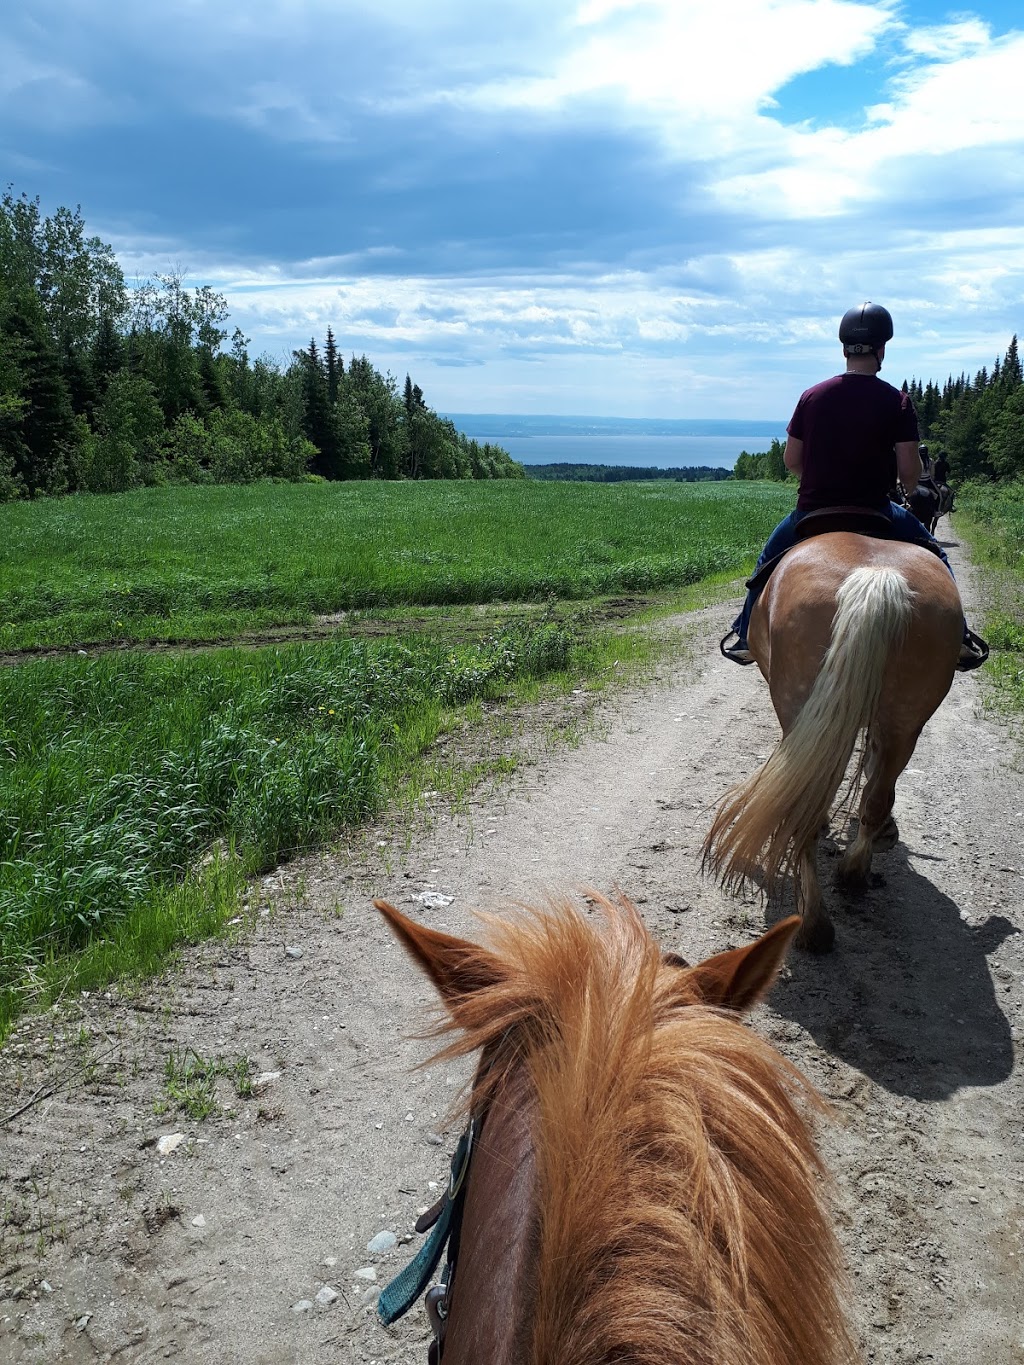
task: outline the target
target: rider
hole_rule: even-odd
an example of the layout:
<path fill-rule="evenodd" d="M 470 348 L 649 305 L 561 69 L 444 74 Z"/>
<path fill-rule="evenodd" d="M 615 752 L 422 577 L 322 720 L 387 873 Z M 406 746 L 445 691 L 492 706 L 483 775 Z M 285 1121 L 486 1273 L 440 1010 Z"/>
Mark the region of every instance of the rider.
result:
<path fill-rule="evenodd" d="M 918 448 L 922 466 L 922 473 L 918 482 L 927 484 L 931 488 L 938 492 L 938 482 L 935 472 L 935 466 L 930 458 L 928 444 L 921 443 Z M 913 490 L 907 489 L 907 494 Z"/>
<path fill-rule="evenodd" d="M 757 568 L 795 545 L 797 526 L 809 512 L 830 507 L 856 507 L 883 513 L 890 520 L 892 538 L 929 547 L 950 567 L 942 548 L 911 512 L 890 501 L 888 493 L 894 482 L 893 465 L 904 488 L 914 489 L 922 475 L 917 417 L 910 396 L 877 378 L 893 328 L 891 316 L 883 306 L 867 302 L 846 312 L 838 330 L 847 370 L 803 392 L 790 421 L 784 461 L 800 480 L 797 508 L 774 529 L 758 561 Z M 743 609 L 725 640 L 735 633 L 737 641 L 729 648 L 722 641 L 722 654 L 743 665 L 755 662 L 747 642 L 747 631 L 756 593 L 749 590 Z M 979 666 L 987 657 L 988 649 L 966 626 L 958 668 L 963 671 Z"/>

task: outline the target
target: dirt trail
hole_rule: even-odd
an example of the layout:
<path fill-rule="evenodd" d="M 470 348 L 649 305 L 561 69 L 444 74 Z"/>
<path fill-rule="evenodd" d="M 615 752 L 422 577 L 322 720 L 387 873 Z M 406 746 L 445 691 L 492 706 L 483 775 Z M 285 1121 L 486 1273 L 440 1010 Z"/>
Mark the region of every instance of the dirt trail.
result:
<path fill-rule="evenodd" d="M 585 886 L 626 889 L 663 943 L 693 958 L 742 942 L 764 928 L 766 909 L 754 899 L 733 900 L 699 878 L 698 851 L 712 800 L 769 753 L 778 731 L 758 672 L 719 659 L 712 640 L 730 615 L 725 606 L 678 623 L 697 638 L 693 663 L 593 712 L 578 746 L 545 748 L 504 787 L 407 830 L 377 829 L 359 849 L 307 859 L 253 889 L 256 928 L 232 943 L 205 945 L 134 1001 L 114 993 L 25 1024 L 0 1055 L 0 1120 L 42 1090 L 38 1101 L 0 1131 L 0 1361 L 425 1362 L 427 1328 L 420 1308 L 390 1332 L 375 1323 L 371 1299 L 420 1241 L 374 1256 L 366 1245 L 382 1229 L 404 1236 L 445 1175 L 453 1137 L 444 1116 L 464 1073 L 449 1066 L 412 1071 L 428 1048 L 410 1040 L 432 998 L 368 904 L 377 894 L 449 931 L 473 933 L 469 912 Z M 1024 1094 L 1016 1060 L 1024 1034 L 1024 785 L 1003 725 L 981 714 L 978 676 L 958 677 L 897 790 L 901 844 L 877 859 L 874 885 L 859 903 L 830 892 L 838 949 L 826 960 L 798 956 L 754 1024 L 805 1070 L 836 1108 L 821 1141 L 836 1178 L 836 1217 L 854 1278 L 854 1312 L 870 1361 L 1000 1365 L 1024 1362 Z M 167 1102 L 166 1059 L 189 1048 L 207 1058 L 252 1058 L 257 1073 L 275 1073 L 250 1100 L 237 1099 L 226 1076 L 217 1081 L 221 1110 L 200 1122 L 153 1109 Z M 971 617 L 978 615 L 967 565 L 957 565 Z M 183 1143 L 162 1157 L 154 1140 L 179 1132 Z M 432 908 L 416 898 L 427 892 L 452 900 Z M 315 1298 L 324 1285 L 339 1296 L 327 1305 Z"/>

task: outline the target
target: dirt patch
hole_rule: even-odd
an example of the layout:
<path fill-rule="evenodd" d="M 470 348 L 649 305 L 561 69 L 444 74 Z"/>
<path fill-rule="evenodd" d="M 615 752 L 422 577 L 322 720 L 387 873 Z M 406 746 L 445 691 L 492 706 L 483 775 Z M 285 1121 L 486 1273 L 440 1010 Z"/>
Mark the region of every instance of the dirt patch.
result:
<path fill-rule="evenodd" d="M 200 641 L 184 641 L 174 637 L 144 640 L 118 639 L 53 646 L 42 645 L 0 652 L 0 668 L 12 667 L 40 659 L 58 659 L 85 656 L 91 657 L 124 652 L 191 654 L 226 648 L 263 648 L 267 646 L 319 642 L 340 636 L 355 639 L 384 639 L 419 634 L 438 637 L 452 643 L 473 641 L 523 622 L 535 620 L 539 611 L 554 611 L 554 619 L 567 620 L 584 613 L 590 627 L 618 623 L 655 604 L 658 599 L 652 596 L 601 600 L 594 602 L 560 602 L 550 607 L 486 603 L 468 613 L 441 608 L 410 609 L 409 613 L 390 613 L 383 617 L 364 612 L 341 612 L 316 616 L 310 625 L 280 626 L 226 635 Z"/>
<path fill-rule="evenodd" d="M 679 631 L 700 640 L 695 661 L 612 703 L 580 694 L 564 703 L 564 721 L 589 714 L 576 746 L 548 746 L 544 731 L 515 738 L 527 760 L 506 784 L 479 790 L 466 807 L 372 829 L 354 845 L 300 861 L 252 887 L 250 916 L 233 941 L 204 945 L 133 999 L 114 990 L 23 1022 L 0 1056 L 0 1117 L 22 1111 L 0 1130 L 0 1358 L 9 1361 L 425 1362 L 426 1322 L 418 1307 L 392 1331 L 376 1324 L 371 1300 L 419 1242 L 373 1255 L 366 1245 L 382 1229 L 406 1238 L 419 1208 L 433 1201 L 455 1138 L 444 1117 L 465 1073 L 448 1065 L 416 1071 L 428 1045 L 410 1040 L 434 1002 L 369 905 L 378 894 L 450 932 L 473 933 L 471 912 L 570 888 L 621 886 L 636 899 L 659 940 L 691 959 L 745 941 L 786 908 L 728 896 L 700 879 L 698 852 L 711 801 L 770 752 L 778 733 L 763 682 L 716 654 L 731 611 L 725 606 L 677 620 Z M 821 1141 L 836 1180 L 835 1213 L 853 1277 L 855 1318 L 869 1359 L 891 1365 L 930 1361 L 999 1365 L 1024 1362 L 1024 1145 L 1019 1054 L 1024 1031 L 1024 784 L 1004 727 L 981 710 L 982 680 L 963 675 L 928 728 L 896 795 L 901 844 L 877 860 L 873 887 L 857 902 L 830 891 L 838 948 L 827 960 L 798 956 L 754 1024 L 805 1071 L 835 1106 Z M 169 1098 L 168 1062 L 189 1050 L 213 1062 L 215 1110 L 199 1121 Z M 972 618 L 979 615 L 966 565 L 957 567 Z M 237 1084 L 246 1058 L 251 1088 Z"/>

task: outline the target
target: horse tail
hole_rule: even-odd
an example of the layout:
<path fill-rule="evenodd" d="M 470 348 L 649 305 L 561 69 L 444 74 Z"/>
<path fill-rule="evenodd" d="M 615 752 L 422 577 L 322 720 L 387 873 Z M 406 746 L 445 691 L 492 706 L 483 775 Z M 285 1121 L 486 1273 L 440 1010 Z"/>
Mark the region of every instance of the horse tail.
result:
<path fill-rule="evenodd" d="M 815 683 L 792 727 L 757 774 L 725 793 L 703 846 L 703 864 L 729 888 L 737 888 L 756 872 L 769 890 L 826 822 L 861 729 L 869 724 L 876 710 L 889 653 L 905 636 L 910 621 L 914 594 L 903 574 L 891 568 L 859 567 L 850 573 L 839 589 L 830 643 Z"/>

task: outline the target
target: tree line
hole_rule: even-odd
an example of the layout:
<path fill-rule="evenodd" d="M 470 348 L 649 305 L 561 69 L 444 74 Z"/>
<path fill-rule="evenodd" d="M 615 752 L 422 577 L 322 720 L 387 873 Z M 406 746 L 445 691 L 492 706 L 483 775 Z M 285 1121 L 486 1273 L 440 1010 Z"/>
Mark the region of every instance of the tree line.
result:
<path fill-rule="evenodd" d="M 237 327 L 228 336 L 228 302 L 209 286 L 186 288 L 180 274 L 161 275 L 129 289 L 111 247 L 87 233 L 80 210 L 61 209 L 44 217 L 38 201 L 8 188 L 0 201 L 0 501 L 81 491 L 108 492 L 167 482 L 217 483 L 280 479 L 522 478 L 522 467 L 498 446 L 469 439 L 425 404 L 423 392 L 407 375 L 403 392 L 393 377 L 379 373 L 364 355 L 344 363 L 330 327 L 321 346 L 315 338 L 286 365 L 248 355 L 248 341 Z"/>
<path fill-rule="evenodd" d="M 928 444 L 932 459 L 945 454 L 953 481 L 979 480 L 1002 481 L 1024 478 L 1024 370 L 1018 351 L 1018 338 L 1013 335 L 1004 357 L 995 359 L 991 371 L 984 367 L 972 378 L 963 372 L 956 380 L 950 375 L 942 387 L 929 380 L 925 385 L 916 379 L 903 382 L 902 389 L 910 394 L 916 408 L 922 440 Z M 785 481 L 788 475 L 784 462 L 785 442 L 773 439 L 770 451 L 754 454 L 742 452 L 734 466 L 733 477 L 739 480 L 762 479 Z"/>
<path fill-rule="evenodd" d="M 945 453 L 954 481 L 973 479 L 1003 481 L 1024 478 L 1024 370 L 1018 352 L 1018 339 L 1014 333 L 1003 359 L 995 359 L 991 371 L 983 366 L 973 378 L 963 373 L 956 380 L 950 375 L 941 389 L 932 382 L 923 385 L 915 379 L 902 386 L 911 394 L 917 410 L 923 439 L 928 443 L 932 458 Z"/>
<path fill-rule="evenodd" d="M 663 468 L 571 463 L 564 462 L 531 465 L 524 467 L 529 478 L 545 481 L 570 481 L 611 483 L 620 482 L 661 480 L 682 482 L 719 481 L 730 477 L 729 471 L 723 468 L 703 466 Z"/>

